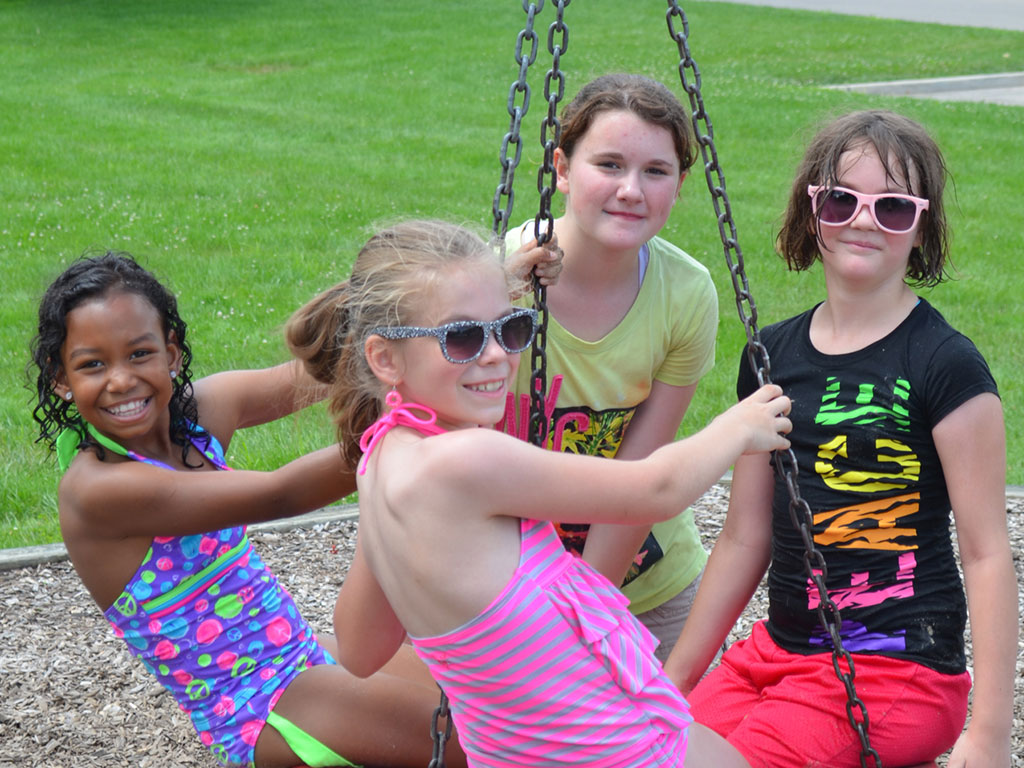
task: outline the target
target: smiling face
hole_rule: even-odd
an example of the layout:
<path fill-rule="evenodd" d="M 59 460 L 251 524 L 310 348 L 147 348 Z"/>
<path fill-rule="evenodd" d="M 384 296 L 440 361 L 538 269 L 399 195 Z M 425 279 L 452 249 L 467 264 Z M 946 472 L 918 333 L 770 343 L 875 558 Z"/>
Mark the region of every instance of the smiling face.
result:
<path fill-rule="evenodd" d="M 442 354 L 438 338 L 426 337 L 379 342 L 388 345 L 393 362 L 397 387 L 404 400 L 428 406 L 438 412 L 438 424 L 447 429 L 494 425 L 502 418 L 509 386 L 517 371 L 520 355 L 505 352 L 491 333 L 482 354 L 473 362 L 462 364 L 449 362 Z M 409 318 L 410 325 L 433 327 L 460 320 L 497 320 L 513 311 L 503 270 L 497 262 L 488 258 L 456 265 L 442 273 L 435 289 L 420 299 L 420 309 Z"/>
<path fill-rule="evenodd" d="M 679 160 L 671 133 L 663 127 L 647 122 L 630 111 L 615 110 L 599 113 L 574 147 L 571 159 L 560 149 L 555 152 L 558 188 L 567 198 L 563 226 L 572 226 L 576 232 L 610 251 L 636 251 L 665 225 L 678 194 L 682 180 Z"/>
<path fill-rule="evenodd" d="M 905 282 L 911 249 L 920 243 L 920 222 L 908 232 L 896 234 L 884 231 L 876 225 L 867 207 L 863 205 L 850 222 L 840 226 L 818 225 L 821 254 L 827 280 L 855 290 L 873 291 L 886 286 L 893 288 L 902 287 Z M 868 194 L 891 192 L 914 195 L 915 179 L 893 178 L 887 171 L 873 146 L 869 144 L 862 144 L 845 151 L 840 159 L 837 176 L 837 185 Z"/>
<path fill-rule="evenodd" d="M 134 293 L 115 292 L 81 303 L 66 315 L 67 335 L 61 350 L 61 371 L 55 382 L 55 392 L 62 397 L 71 392 L 80 415 L 105 435 L 127 447 L 161 428 L 159 434 L 167 434 L 168 405 L 174 390 L 170 372 L 178 368 L 181 356 L 176 344 L 166 339 L 159 313 L 146 299 Z"/>

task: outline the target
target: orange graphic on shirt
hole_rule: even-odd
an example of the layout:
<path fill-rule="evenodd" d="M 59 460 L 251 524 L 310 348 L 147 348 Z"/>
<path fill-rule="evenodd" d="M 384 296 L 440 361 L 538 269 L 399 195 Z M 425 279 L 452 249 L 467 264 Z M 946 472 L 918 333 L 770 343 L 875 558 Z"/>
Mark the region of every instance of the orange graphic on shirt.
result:
<path fill-rule="evenodd" d="M 918 548 L 915 544 L 903 543 L 915 538 L 917 534 L 916 528 L 900 526 L 900 520 L 918 512 L 920 498 L 918 493 L 885 498 L 816 513 L 814 517 L 815 526 L 827 524 L 824 530 L 814 535 L 816 544 L 846 549 L 859 548 L 865 549 L 902 551 Z"/>

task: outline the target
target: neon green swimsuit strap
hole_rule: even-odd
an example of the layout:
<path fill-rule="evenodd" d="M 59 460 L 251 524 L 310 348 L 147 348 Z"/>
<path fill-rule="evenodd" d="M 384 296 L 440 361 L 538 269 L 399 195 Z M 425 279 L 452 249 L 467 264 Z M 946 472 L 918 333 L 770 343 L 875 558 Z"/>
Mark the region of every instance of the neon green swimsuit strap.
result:
<path fill-rule="evenodd" d="M 303 763 L 311 768 L 318 768 L 326 766 L 349 766 L 353 768 L 361 767 L 346 760 L 320 741 L 280 715 L 271 710 L 266 719 L 266 723 L 278 731 L 289 747 Z"/>
<path fill-rule="evenodd" d="M 83 434 L 77 427 L 68 427 L 61 431 L 56 441 L 56 450 L 60 471 L 65 472 L 77 453 L 79 444 L 87 435 L 103 447 L 119 455 L 127 456 L 128 452 L 125 448 L 100 433 L 90 424 L 85 424 L 86 434 Z"/>
<path fill-rule="evenodd" d="M 86 423 L 85 429 L 88 436 L 104 448 L 116 454 L 127 457 L 139 462 L 174 470 L 173 467 L 161 461 L 144 456 L 132 450 L 125 448 L 99 432 L 92 424 Z M 68 427 L 61 432 L 56 441 L 56 448 L 59 466 L 62 472 L 66 471 L 77 452 L 80 443 L 86 436 L 76 427 Z M 216 468 L 223 470 L 230 469 L 223 458 L 222 451 L 215 439 L 210 434 L 209 442 L 216 445 L 216 450 L 209 450 L 198 443 L 193 436 L 192 443 Z"/>

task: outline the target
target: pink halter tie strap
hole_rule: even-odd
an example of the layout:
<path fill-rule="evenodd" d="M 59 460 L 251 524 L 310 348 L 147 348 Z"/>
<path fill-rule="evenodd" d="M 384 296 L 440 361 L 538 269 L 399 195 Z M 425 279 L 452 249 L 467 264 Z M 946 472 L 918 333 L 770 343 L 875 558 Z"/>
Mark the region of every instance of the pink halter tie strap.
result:
<path fill-rule="evenodd" d="M 396 390 L 392 390 L 385 396 L 385 404 L 391 409 L 383 414 L 365 430 L 360 439 L 359 446 L 363 454 L 358 466 L 358 474 L 365 474 L 368 459 L 377 445 L 390 430 L 398 426 L 407 426 L 427 435 L 443 434 L 446 430 L 436 426 L 437 414 L 429 407 L 415 403 L 403 403 L 401 396 Z M 412 411 L 417 410 L 425 415 L 420 416 Z"/>

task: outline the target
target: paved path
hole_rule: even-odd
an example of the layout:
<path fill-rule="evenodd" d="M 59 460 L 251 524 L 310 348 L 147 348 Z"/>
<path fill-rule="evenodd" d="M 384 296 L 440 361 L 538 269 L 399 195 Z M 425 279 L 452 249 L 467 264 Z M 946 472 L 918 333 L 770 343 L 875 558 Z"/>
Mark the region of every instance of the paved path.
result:
<path fill-rule="evenodd" d="M 706 0 L 710 2 L 739 2 L 744 4 L 801 10 L 824 11 L 842 14 L 954 25 L 1024 31 L 1024 0 L 858 0 L 857 4 L 845 0 Z M 845 85 L 844 90 L 893 94 L 949 101 L 976 101 L 1024 107 L 1024 71 L 1002 75 L 970 76 L 929 80 Z"/>
<path fill-rule="evenodd" d="M 804 10 L 827 11 L 836 13 L 965 26 L 985 27 L 1024 31 L 1024 0 L 859 0 L 855 3 L 845 0 L 707 0 L 719 2 L 741 2 L 745 4 Z"/>

